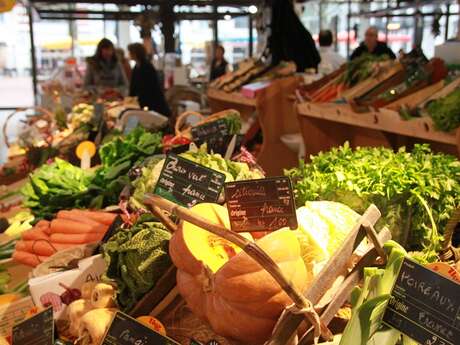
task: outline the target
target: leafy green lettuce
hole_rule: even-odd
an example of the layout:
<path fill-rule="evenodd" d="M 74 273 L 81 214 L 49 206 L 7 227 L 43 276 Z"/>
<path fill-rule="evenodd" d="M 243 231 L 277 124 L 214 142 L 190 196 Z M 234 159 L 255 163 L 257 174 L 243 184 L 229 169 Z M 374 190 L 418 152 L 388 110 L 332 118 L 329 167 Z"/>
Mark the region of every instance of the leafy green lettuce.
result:
<path fill-rule="evenodd" d="M 250 169 L 246 163 L 236 162 L 224 159 L 220 154 L 211 154 L 207 153 L 206 145 L 202 145 L 201 147 L 196 149 L 185 152 L 178 155 L 184 158 L 224 174 L 226 178 L 226 182 L 238 181 L 239 180 L 258 179 L 264 177 L 263 173 L 256 169 Z M 152 192 L 154 189 L 157 182 L 165 160 L 151 160 L 146 166 L 142 168 L 142 175 L 133 182 L 134 190 L 133 196 L 130 201 L 131 205 L 137 208 L 143 208 L 143 200 L 145 192 Z"/>
<path fill-rule="evenodd" d="M 33 172 L 29 177 L 28 183 L 21 189 L 21 193 L 24 199 L 24 206 L 30 208 L 33 214 L 38 218 L 45 218 L 50 219 L 58 211 L 62 209 L 80 207 L 85 207 L 92 198 L 89 192 L 89 187 L 94 176 L 93 172 L 81 169 L 61 159 L 57 158 L 54 162 L 50 164 L 44 165 Z"/>

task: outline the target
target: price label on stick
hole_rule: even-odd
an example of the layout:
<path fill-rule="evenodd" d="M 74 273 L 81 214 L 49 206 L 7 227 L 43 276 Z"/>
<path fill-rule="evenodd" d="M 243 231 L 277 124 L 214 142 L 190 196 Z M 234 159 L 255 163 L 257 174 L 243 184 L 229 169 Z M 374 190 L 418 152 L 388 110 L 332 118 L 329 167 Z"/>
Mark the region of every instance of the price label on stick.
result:
<path fill-rule="evenodd" d="M 153 344 L 158 345 L 180 345 L 180 344 L 169 338 L 156 332 L 155 331 L 127 315 L 121 312 L 117 312 L 105 335 L 104 339 L 101 345 L 149 345 Z"/>
<path fill-rule="evenodd" d="M 198 164 L 173 154 L 169 154 L 166 158 L 164 165 L 155 188 L 154 193 L 183 206 L 191 207 L 198 203 L 209 202 L 217 202 L 225 181 L 225 175 L 221 173 Z"/>
<path fill-rule="evenodd" d="M 233 231 L 238 232 L 272 231 L 285 227 L 296 229 L 297 225 L 296 211 L 290 179 L 286 177 L 276 177 L 263 179 L 233 182 L 225 184 L 225 192 L 227 207 L 229 212 L 231 227 Z"/>
<path fill-rule="evenodd" d="M 28 319 L 14 326 L 12 332 L 12 345 L 54 345 L 54 331 L 53 310 L 51 306 Z"/>
<path fill-rule="evenodd" d="M 459 344 L 460 334 L 460 284 L 414 262 L 405 257 L 392 291 L 383 319 L 384 323 L 400 331 L 421 344 L 428 345 L 454 345 Z"/>

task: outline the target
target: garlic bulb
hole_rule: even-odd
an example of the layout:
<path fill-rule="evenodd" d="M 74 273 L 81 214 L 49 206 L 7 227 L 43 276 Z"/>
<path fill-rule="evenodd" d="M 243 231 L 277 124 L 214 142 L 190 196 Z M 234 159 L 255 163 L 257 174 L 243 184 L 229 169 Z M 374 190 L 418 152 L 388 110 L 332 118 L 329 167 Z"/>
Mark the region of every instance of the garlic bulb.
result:
<path fill-rule="evenodd" d="M 99 345 L 103 339 L 106 332 L 111 323 L 116 311 L 115 309 L 110 309 L 103 308 L 99 309 L 95 309 L 88 312 L 81 318 L 79 331 L 78 334 L 78 339 L 79 343 L 94 345 Z"/>
<path fill-rule="evenodd" d="M 70 321 L 69 332 L 71 335 L 77 337 L 79 331 L 81 318 L 89 311 L 93 308 L 92 307 L 90 300 L 80 299 L 73 302 L 68 306 L 67 310 L 68 316 L 68 320 Z"/>
<path fill-rule="evenodd" d="M 115 294 L 115 290 L 113 286 L 108 284 L 102 283 L 98 283 L 94 288 L 92 292 L 91 299 L 92 306 L 95 308 L 109 308 L 115 306 L 115 302 L 114 298 Z"/>

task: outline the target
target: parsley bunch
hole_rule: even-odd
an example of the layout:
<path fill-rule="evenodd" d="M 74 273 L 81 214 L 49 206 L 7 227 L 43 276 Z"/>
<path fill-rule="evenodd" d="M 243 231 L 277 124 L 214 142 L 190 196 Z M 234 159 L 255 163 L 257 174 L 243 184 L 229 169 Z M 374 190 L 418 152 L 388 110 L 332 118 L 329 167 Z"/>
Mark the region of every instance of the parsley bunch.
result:
<path fill-rule="evenodd" d="M 311 164 L 301 162 L 299 167 L 285 172 L 293 180 L 297 205 L 302 206 L 306 201 L 319 200 L 328 200 L 342 202 L 362 214 L 371 203 L 375 204 L 382 213 L 382 218 L 378 226 L 388 225 L 395 239 L 409 250 L 423 250 L 423 259 L 429 261 L 434 259 L 443 239 L 442 232 L 453 211 L 460 206 L 460 162 L 454 156 L 432 153 L 428 145 L 416 145 L 411 153 L 402 148 L 397 152 L 381 147 L 351 149 L 347 143 L 341 147 L 311 157 Z"/>

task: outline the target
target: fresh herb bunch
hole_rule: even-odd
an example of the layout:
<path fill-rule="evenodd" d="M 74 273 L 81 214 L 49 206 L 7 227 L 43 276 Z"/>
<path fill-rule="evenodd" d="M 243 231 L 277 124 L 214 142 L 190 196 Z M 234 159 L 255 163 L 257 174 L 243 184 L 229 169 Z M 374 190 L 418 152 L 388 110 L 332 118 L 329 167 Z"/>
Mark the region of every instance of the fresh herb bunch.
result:
<path fill-rule="evenodd" d="M 428 145 L 416 145 L 411 153 L 402 148 L 396 153 L 384 147 L 351 149 L 347 142 L 342 147 L 311 157 L 311 164 L 301 162 L 299 167 L 285 172 L 293 179 L 297 205 L 302 206 L 306 201 L 319 200 L 328 200 L 341 202 L 349 206 L 359 213 L 363 213 L 370 204 L 375 204 L 382 212 L 382 221 L 388 225 L 392 232 L 393 238 L 410 250 L 424 250 L 424 260 L 433 260 L 444 236 L 438 230 L 442 231 L 454 210 L 460 206 L 460 163 L 454 156 L 432 153 Z"/>
<path fill-rule="evenodd" d="M 242 127 L 241 118 L 238 112 L 233 112 L 221 120 L 225 121 L 229 130 L 229 134 L 232 135 L 241 133 L 240 132 Z"/>
<path fill-rule="evenodd" d="M 427 105 L 426 110 L 433 120 L 436 129 L 443 131 L 449 132 L 454 130 L 460 126 L 460 88 L 457 88 L 456 90 L 444 97 L 436 100 L 434 100 Z"/>
<path fill-rule="evenodd" d="M 100 148 L 99 153 L 103 167 L 97 170 L 95 178 L 91 186 L 91 190 L 97 195 L 93 200 L 91 206 L 95 208 L 99 208 L 118 203 L 119 196 L 124 187 L 130 183 L 129 170 L 143 161 L 145 158 L 161 152 L 162 146 L 162 135 L 160 132 L 156 133 L 147 132 L 143 127 L 138 126 L 127 135 L 116 137 L 111 141 L 105 144 Z"/>
<path fill-rule="evenodd" d="M 371 54 L 363 54 L 357 58 L 347 63 L 346 69 L 341 79 L 341 82 L 350 87 L 355 85 L 371 76 L 374 72 L 376 63 L 385 61 L 390 59 L 387 55 L 380 56 L 376 56 Z"/>

